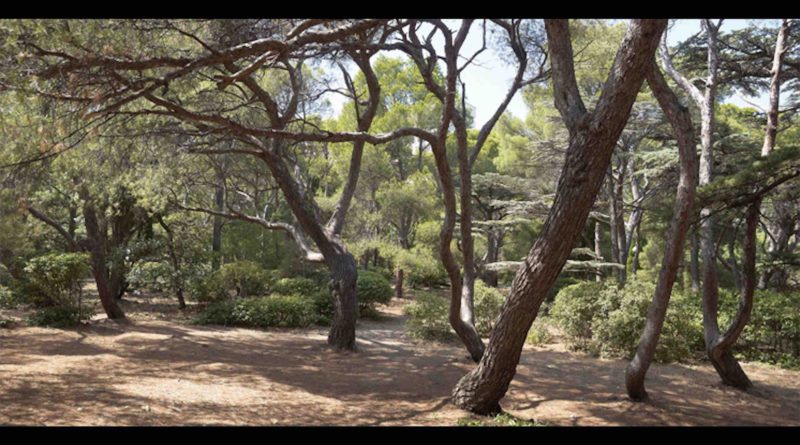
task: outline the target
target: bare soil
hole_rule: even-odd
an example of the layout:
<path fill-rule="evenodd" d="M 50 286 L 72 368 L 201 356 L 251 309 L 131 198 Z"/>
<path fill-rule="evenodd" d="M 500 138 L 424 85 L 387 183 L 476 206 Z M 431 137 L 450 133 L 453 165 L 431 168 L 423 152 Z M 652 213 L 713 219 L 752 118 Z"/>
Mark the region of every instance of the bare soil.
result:
<path fill-rule="evenodd" d="M 172 300 L 152 298 L 124 303 L 130 320 L 121 324 L 97 317 L 87 326 L 66 330 L 20 326 L 0 330 L 0 424 L 59 425 L 454 425 L 473 417 L 449 404 L 449 393 L 459 378 L 474 366 L 458 344 L 420 343 L 407 337 L 402 307 L 408 300 L 396 300 L 381 309 L 383 320 L 358 322 L 358 353 L 339 354 L 326 347 L 326 328 L 258 330 L 190 325 L 191 313 L 180 313 Z M 742 364 L 756 388 L 746 393 L 723 386 L 709 363 L 653 365 L 648 376 L 649 402 L 635 404 L 625 397 L 623 377 L 626 361 L 598 359 L 565 350 L 561 343 L 525 348 L 516 378 L 501 406 L 514 416 L 552 425 L 800 425 L 800 373 L 753 363 Z M 1 315 L 20 318 L 21 314 L 5 311 Z"/>

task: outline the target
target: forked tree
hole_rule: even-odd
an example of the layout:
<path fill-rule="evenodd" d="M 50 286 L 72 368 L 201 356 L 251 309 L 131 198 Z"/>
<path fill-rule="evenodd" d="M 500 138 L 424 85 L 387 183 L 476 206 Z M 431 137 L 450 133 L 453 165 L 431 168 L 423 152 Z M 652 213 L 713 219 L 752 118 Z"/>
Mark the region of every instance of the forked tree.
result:
<path fill-rule="evenodd" d="M 632 107 L 652 62 L 661 35 L 666 25 L 666 20 L 632 20 L 622 41 L 596 107 L 593 111 L 587 111 L 580 96 L 575 75 L 568 20 L 547 19 L 545 25 L 548 41 L 555 104 L 569 131 L 569 143 L 554 202 L 542 229 L 513 281 L 510 294 L 504 303 L 485 352 L 477 367 L 461 379 L 454 390 L 453 401 L 457 406 L 473 412 L 486 414 L 500 411 L 500 402 L 513 378 L 527 334 L 547 293 L 556 280 L 584 226 L 597 194 L 602 184 L 616 143 L 626 123 Z"/>

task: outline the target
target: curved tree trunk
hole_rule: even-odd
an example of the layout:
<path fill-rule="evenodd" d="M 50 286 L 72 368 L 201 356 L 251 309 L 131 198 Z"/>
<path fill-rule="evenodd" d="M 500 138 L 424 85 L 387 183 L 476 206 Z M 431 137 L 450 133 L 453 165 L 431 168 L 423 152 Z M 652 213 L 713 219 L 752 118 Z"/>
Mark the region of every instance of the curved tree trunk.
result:
<path fill-rule="evenodd" d="M 547 19 L 545 23 L 550 51 L 555 103 L 570 132 L 570 141 L 554 202 L 540 235 L 535 242 L 513 282 L 510 295 L 505 301 L 485 352 L 478 366 L 459 381 L 453 393 L 453 401 L 457 406 L 476 413 L 487 414 L 500 411 L 500 402 L 514 376 L 527 333 L 538 312 L 540 306 L 559 274 L 582 231 L 605 175 L 616 143 L 625 125 L 646 73 L 650 68 L 659 38 L 666 25 L 666 20 L 633 20 L 618 51 L 608 79 L 593 114 L 587 113 L 580 97 L 574 73 L 573 57 L 567 21 Z"/>
<path fill-rule="evenodd" d="M 672 127 L 678 142 L 680 159 L 680 176 L 677 190 L 672 222 L 667 237 L 664 256 L 654 296 L 648 311 L 646 324 L 634 356 L 626 370 L 625 382 L 629 397 L 635 400 L 641 400 L 647 397 L 644 383 L 646 374 L 655 354 L 657 343 L 664 322 L 671 293 L 683 252 L 683 247 L 687 232 L 697 184 L 697 168 L 695 148 L 689 110 L 681 105 L 677 97 L 669 88 L 658 67 L 653 63 L 652 71 L 647 75 L 648 83 Z"/>

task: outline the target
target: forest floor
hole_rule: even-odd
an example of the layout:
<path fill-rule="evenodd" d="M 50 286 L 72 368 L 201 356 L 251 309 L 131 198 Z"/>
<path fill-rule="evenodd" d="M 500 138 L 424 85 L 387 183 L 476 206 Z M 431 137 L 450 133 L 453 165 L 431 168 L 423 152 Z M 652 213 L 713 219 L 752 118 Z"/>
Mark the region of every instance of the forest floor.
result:
<path fill-rule="evenodd" d="M 66 330 L 20 326 L 0 330 L 0 425 L 420 425 L 498 424 L 466 414 L 449 404 L 449 396 L 456 381 L 474 366 L 458 343 L 420 343 L 407 337 L 402 307 L 409 300 L 396 300 L 381 308 L 382 320 L 358 322 L 356 353 L 339 354 L 326 347 L 326 328 L 258 330 L 190 325 L 192 310 L 182 314 L 171 300 L 134 298 L 123 304 L 130 320 L 122 324 L 97 317 L 88 325 Z M 623 379 L 626 360 L 604 360 L 568 351 L 559 343 L 539 347 L 525 346 L 517 374 L 501 406 L 512 415 L 549 425 L 800 425 L 800 373 L 754 363 L 742 364 L 755 386 L 747 393 L 723 386 L 709 363 L 652 365 L 646 382 L 651 401 L 637 404 L 626 399 Z M 1 315 L 20 318 L 20 314 L 5 310 Z"/>

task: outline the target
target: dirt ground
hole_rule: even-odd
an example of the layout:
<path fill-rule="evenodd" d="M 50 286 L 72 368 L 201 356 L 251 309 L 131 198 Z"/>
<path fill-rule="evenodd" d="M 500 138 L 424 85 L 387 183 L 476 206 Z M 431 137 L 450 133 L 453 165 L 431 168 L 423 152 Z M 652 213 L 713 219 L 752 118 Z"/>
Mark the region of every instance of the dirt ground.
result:
<path fill-rule="evenodd" d="M 358 322 L 358 353 L 339 354 L 327 349 L 325 328 L 270 331 L 189 325 L 189 315 L 180 315 L 172 301 L 125 303 L 131 321 L 120 324 L 97 317 L 89 326 L 67 330 L 27 327 L 0 330 L 0 425 L 59 425 L 454 425 L 469 416 L 448 403 L 450 391 L 459 378 L 474 366 L 457 344 L 419 343 L 407 338 L 401 300 L 383 308 L 384 320 Z M 722 386 L 710 364 L 652 366 L 646 383 L 652 400 L 637 404 L 626 399 L 623 380 L 625 360 L 601 360 L 565 350 L 560 344 L 525 348 L 516 376 L 501 406 L 517 417 L 554 425 L 800 425 L 800 373 L 753 363 L 742 364 L 756 387 L 748 394 Z"/>

